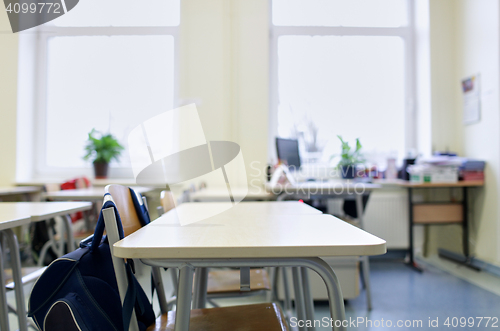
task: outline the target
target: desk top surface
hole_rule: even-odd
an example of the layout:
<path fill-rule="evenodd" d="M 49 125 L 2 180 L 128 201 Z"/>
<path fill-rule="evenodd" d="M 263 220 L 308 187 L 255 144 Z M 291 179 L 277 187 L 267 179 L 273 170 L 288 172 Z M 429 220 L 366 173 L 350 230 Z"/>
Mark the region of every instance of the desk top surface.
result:
<path fill-rule="evenodd" d="M 190 194 L 191 201 L 199 201 L 203 202 L 216 201 L 228 201 L 228 192 L 227 188 L 205 188 Z M 230 189 L 233 196 L 236 200 L 240 200 L 244 198 L 246 200 L 266 200 L 273 199 L 274 195 L 263 188 L 249 188 L 247 189 L 235 187 Z"/>
<path fill-rule="evenodd" d="M 8 195 L 25 194 L 41 192 L 41 187 L 31 186 L 24 186 L 22 187 L 0 187 L 0 196 L 5 195 L 3 196 Z"/>
<path fill-rule="evenodd" d="M 230 208 L 221 213 L 221 217 L 257 216 L 266 215 L 319 215 L 323 213 L 321 211 L 307 204 L 295 201 L 286 201 L 280 202 L 274 201 L 248 202 L 244 201 L 234 205 L 230 202 L 196 202 L 184 203 L 178 206 L 174 212 L 165 214 L 163 217 L 174 224 L 179 223 L 176 214 L 191 214 L 195 217 L 210 214 L 212 210 L 224 210 L 224 207 Z"/>
<path fill-rule="evenodd" d="M 271 185 L 266 182 L 266 190 L 275 193 L 273 194 L 288 193 L 303 193 L 319 195 L 351 195 L 359 192 L 361 193 L 372 190 L 382 188 L 382 186 L 378 184 L 359 182 L 347 180 L 335 180 L 331 181 L 311 181 L 301 182 L 294 184 L 286 183 L 288 184 L 281 184 Z"/>
<path fill-rule="evenodd" d="M 105 191 L 103 187 L 91 187 L 91 188 L 64 190 L 44 193 L 43 196 L 46 198 L 56 200 L 96 200 L 103 199 Z M 148 187 L 133 186 L 132 188 L 138 193 L 143 194 L 150 192 L 154 190 L 154 188 Z"/>
<path fill-rule="evenodd" d="M 0 230 L 1 230 L 30 223 L 48 219 L 54 217 L 76 212 L 90 209 L 93 205 L 88 202 L 0 202 Z"/>
<path fill-rule="evenodd" d="M 116 256 L 124 258 L 150 258 L 154 259 L 195 258 L 241 258 L 341 256 L 377 255 L 386 253 L 386 245 L 385 241 L 330 215 L 318 214 L 293 214 L 277 213 L 279 206 L 253 207 L 240 202 L 241 208 L 250 210 L 246 215 L 236 215 L 238 210 L 225 212 L 186 226 L 181 226 L 175 217 L 176 210 L 171 211 L 115 244 L 113 251 Z M 202 205 L 196 203 L 186 204 L 184 208 L 194 211 Z M 287 208 L 291 212 L 301 206 Z"/>
<path fill-rule="evenodd" d="M 401 186 L 411 188 L 436 188 L 443 187 L 441 188 L 452 187 L 473 187 L 482 186 L 484 185 L 484 181 L 457 181 L 459 182 L 451 183 L 420 183 L 404 182 L 400 184 Z"/>

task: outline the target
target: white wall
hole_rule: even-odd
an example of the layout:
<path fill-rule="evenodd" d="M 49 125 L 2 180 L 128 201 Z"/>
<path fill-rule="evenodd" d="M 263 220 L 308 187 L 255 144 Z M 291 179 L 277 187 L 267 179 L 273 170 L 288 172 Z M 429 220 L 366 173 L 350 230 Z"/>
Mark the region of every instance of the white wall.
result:
<path fill-rule="evenodd" d="M 16 118 L 17 84 L 17 74 L 18 38 L 17 34 L 13 34 L 8 19 L 7 14 L 4 10 L 0 10 L 0 156 L 0 186 L 10 185 L 15 183 L 16 159 Z"/>

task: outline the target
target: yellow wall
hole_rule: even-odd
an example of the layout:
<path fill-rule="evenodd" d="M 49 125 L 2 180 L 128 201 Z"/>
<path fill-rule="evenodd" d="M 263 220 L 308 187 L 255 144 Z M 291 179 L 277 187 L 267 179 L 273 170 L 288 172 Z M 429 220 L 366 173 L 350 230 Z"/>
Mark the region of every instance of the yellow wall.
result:
<path fill-rule="evenodd" d="M 458 139 L 458 123 L 457 110 L 460 87 L 459 83 L 456 79 L 456 61 L 455 14 L 455 0 L 430 0 L 430 35 L 431 57 L 431 83 L 432 91 L 431 95 L 432 111 L 432 147 L 434 151 L 450 150 L 462 154 L 463 149 L 461 139 Z"/>
<path fill-rule="evenodd" d="M 0 10 L 0 186 L 10 185 L 14 183 L 15 179 L 16 155 L 16 115 L 17 93 L 17 72 L 18 36 L 12 33 L 8 19 L 7 14 L 4 10 Z"/>
<path fill-rule="evenodd" d="M 250 181 L 257 172 L 251 169 L 252 162 L 257 161 L 259 168 L 263 171 L 267 161 L 268 103 L 268 56 L 269 33 L 268 22 L 268 0 L 247 1 L 243 0 L 218 0 L 214 1 L 194 0 L 182 1 L 180 60 L 180 99 L 199 101 L 197 105 L 207 140 L 230 140 L 240 144 Z"/>
<path fill-rule="evenodd" d="M 486 171 L 486 186 L 482 189 L 477 189 L 472 197 L 475 203 L 472 207 L 471 247 L 476 256 L 483 260 L 500 265 L 500 217 L 498 203 L 500 183 L 500 126 L 499 87 L 500 70 L 499 66 L 500 20 L 499 5 L 497 0 L 431 0 L 430 5 L 431 49 L 432 121 L 433 148 L 437 150 L 449 149 L 458 152 L 463 156 L 485 160 L 487 164 Z M 467 125 L 462 124 L 462 94 L 460 84 L 462 78 L 480 73 L 481 95 L 481 119 L 478 123 Z M 452 225 L 432 228 L 430 246 L 434 251 L 437 246 L 460 250 L 461 230 L 459 226 Z"/>
<path fill-rule="evenodd" d="M 491 262 L 500 262 L 500 258 L 498 254 L 499 236 L 499 216 L 498 197 L 500 166 L 500 139 L 499 76 L 500 72 L 499 63 L 500 59 L 499 44 L 500 40 L 499 11 L 499 3 L 495 0 L 462 0 L 457 2 L 457 80 L 475 74 L 480 74 L 481 94 L 481 119 L 479 123 L 465 126 L 460 124 L 460 130 L 463 137 L 463 148 L 465 156 L 487 160 L 486 175 L 486 186 L 479 194 L 474 209 L 474 229 L 476 233 L 476 253 L 478 257 Z M 462 115 L 461 97 L 457 109 L 460 119 Z"/>
<path fill-rule="evenodd" d="M 498 200 L 500 160 L 499 65 L 499 10 L 497 0 L 430 0 L 430 27 L 431 91 L 432 119 L 431 132 L 433 149 L 440 150 L 448 148 L 466 156 L 484 159 L 488 162 L 486 188 L 480 191 L 473 213 L 473 238 L 475 250 L 479 258 L 500 264 L 499 241 L 500 234 Z M 181 15 L 179 94 L 181 100 L 199 100 L 198 108 L 207 139 L 212 140 L 228 140 L 237 142 L 241 145 L 250 181 L 257 173 L 253 167 L 263 170 L 267 161 L 267 149 L 269 94 L 269 0 L 212 0 L 183 0 Z M 16 96 L 18 36 L 11 33 L 6 13 L 0 10 L 0 134 L 2 162 L 0 162 L 0 186 L 13 183 L 15 176 Z M 462 77 L 481 72 L 483 100 L 482 118 L 481 123 L 465 126 L 461 123 L 461 113 L 462 102 L 459 82 Z M 455 243 L 460 243 L 459 227 L 451 227 L 451 232 L 445 229 L 433 231 L 434 246 L 440 245 L 442 240 Z"/>

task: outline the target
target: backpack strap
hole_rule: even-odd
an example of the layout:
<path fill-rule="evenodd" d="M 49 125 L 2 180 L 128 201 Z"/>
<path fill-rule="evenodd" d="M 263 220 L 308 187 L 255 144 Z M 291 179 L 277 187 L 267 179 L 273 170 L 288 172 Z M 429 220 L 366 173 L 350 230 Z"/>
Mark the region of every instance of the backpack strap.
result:
<path fill-rule="evenodd" d="M 132 276 L 132 271 L 128 263 L 125 263 L 126 270 L 127 274 L 128 284 L 127 291 L 123 303 L 122 315 L 123 319 L 124 331 L 128 331 L 134 307 L 137 300 L 137 291 L 133 275 Z"/>
<path fill-rule="evenodd" d="M 94 234 L 90 248 L 90 252 L 96 251 L 98 247 L 101 243 L 105 226 L 103 214 L 103 210 L 111 207 L 114 208 L 115 218 L 116 216 L 118 230 L 120 239 L 124 239 L 124 232 L 119 213 L 113 200 L 109 198 L 112 196 L 108 193 L 105 193 L 105 201 L 101 209 L 97 223 L 95 229 Z"/>
<path fill-rule="evenodd" d="M 144 226 L 150 223 L 150 218 L 149 213 L 142 199 L 142 196 L 131 188 L 129 187 L 130 192 L 134 206 L 136 212 L 140 222 L 142 226 Z"/>

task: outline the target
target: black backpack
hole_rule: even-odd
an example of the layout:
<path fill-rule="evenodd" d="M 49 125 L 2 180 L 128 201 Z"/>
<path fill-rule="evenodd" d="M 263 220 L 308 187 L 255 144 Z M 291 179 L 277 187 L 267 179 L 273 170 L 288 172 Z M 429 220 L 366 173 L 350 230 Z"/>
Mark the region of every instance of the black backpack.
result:
<path fill-rule="evenodd" d="M 124 236 L 120 217 L 113 201 L 106 201 L 103 206 L 95 230 L 94 235 L 81 243 L 80 248 L 52 262 L 35 284 L 30 296 L 28 316 L 32 317 L 40 330 L 46 331 L 45 324 L 47 315 L 55 317 L 64 310 L 66 316 L 71 318 L 73 327 L 82 331 L 127 331 L 134 306 L 140 331 L 144 330 L 155 321 L 155 315 L 151 305 L 145 293 L 133 274 L 131 266 L 132 260 L 125 264 L 129 281 L 127 292 L 122 308 L 107 238 L 103 238 L 104 222 L 102 210 L 113 206 L 117 220 L 120 237 Z M 137 195 L 131 189 L 131 194 L 142 223 L 149 222 L 149 216 L 142 204 L 136 204 Z M 62 325 L 60 330 L 70 330 Z"/>

